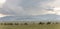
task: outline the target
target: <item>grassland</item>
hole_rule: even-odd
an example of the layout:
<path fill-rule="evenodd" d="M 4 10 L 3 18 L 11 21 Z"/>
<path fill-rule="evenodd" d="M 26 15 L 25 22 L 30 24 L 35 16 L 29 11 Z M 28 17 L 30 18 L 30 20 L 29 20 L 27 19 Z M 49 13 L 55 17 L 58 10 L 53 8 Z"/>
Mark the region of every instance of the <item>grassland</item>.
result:
<path fill-rule="evenodd" d="M 41 25 L 37 24 L 31 24 L 27 25 L 0 25 L 0 29 L 60 29 L 60 24 L 39 24 Z"/>

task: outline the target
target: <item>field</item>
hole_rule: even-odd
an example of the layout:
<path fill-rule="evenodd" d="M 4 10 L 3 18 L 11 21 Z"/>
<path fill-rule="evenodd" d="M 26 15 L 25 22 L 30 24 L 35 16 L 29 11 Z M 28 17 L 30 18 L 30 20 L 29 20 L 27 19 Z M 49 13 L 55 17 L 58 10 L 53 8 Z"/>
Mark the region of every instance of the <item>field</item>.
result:
<path fill-rule="evenodd" d="M 39 24 L 41 25 L 37 24 L 31 24 L 27 25 L 0 25 L 0 29 L 60 29 L 60 24 Z"/>

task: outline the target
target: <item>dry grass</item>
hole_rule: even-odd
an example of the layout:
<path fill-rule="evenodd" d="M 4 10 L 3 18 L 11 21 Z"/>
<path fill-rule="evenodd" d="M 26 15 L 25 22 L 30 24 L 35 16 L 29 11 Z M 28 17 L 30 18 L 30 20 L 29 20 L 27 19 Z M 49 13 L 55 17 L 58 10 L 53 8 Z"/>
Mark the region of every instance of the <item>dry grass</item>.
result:
<path fill-rule="evenodd" d="M 38 25 L 40 24 L 31 24 L 27 25 L 0 25 L 0 29 L 60 29 L 60 24 L 47 24 L 49 25 L 45 24 L 41 25 L 42 24 Z"/>

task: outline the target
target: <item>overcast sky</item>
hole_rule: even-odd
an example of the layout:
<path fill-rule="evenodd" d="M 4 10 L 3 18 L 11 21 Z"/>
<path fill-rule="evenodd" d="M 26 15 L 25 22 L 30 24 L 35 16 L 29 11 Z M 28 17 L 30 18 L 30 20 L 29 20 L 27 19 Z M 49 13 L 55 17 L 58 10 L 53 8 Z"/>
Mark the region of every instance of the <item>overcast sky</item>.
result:
<path fill-rule="evenodd" d="M 2 0 L 4 1 L 0 0 L 0 8 L 3 8 L 1 9 L 0 10 L 0 14 L 5 14 L 12 15 L 16 15 L 20 16 L 25 15 L 40 15 L 53 14 L 60 15 L 60 0 Z"/>

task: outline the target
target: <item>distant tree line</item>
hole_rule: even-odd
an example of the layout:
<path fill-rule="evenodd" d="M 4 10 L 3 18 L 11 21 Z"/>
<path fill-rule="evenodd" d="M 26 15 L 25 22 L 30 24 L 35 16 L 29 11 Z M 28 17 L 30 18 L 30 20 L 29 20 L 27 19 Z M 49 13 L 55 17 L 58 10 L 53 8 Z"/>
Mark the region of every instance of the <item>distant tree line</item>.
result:
<path fill-rule="evenodd" d="M 0 23 L 0 25 L 30 25 L 27 23 L 22 23 L 24 24 L 20 23 Z M 45 24 L 49 25 L 47 24 L 60 24 L 56 22 L 57 23 L 48 22 L 46 23 L 42 22 L 37 23 L 40 25 L 41 23 L 41 25 Z M 34 23 L 33 22 L 33 24 L 34 24 Z"/>

